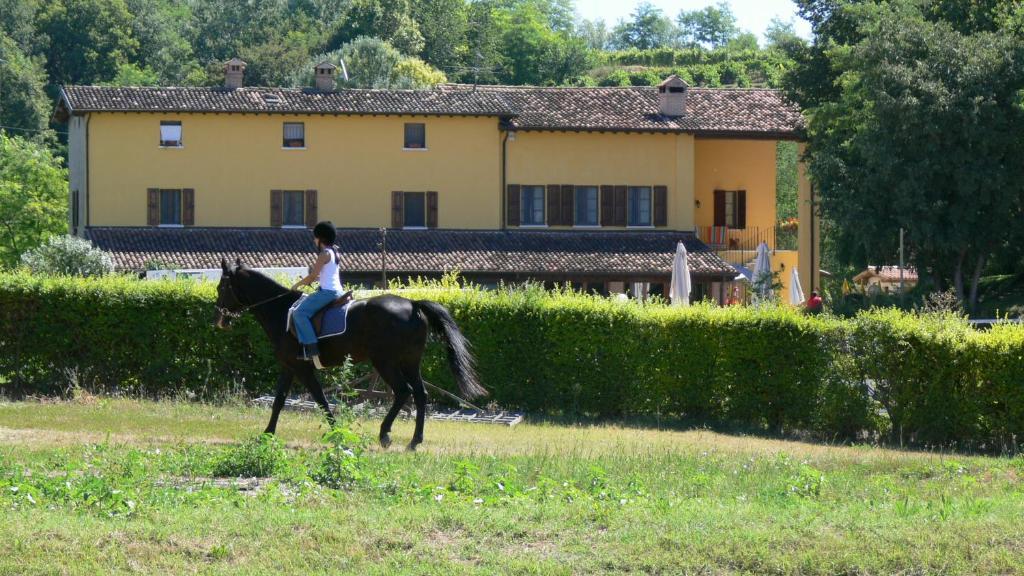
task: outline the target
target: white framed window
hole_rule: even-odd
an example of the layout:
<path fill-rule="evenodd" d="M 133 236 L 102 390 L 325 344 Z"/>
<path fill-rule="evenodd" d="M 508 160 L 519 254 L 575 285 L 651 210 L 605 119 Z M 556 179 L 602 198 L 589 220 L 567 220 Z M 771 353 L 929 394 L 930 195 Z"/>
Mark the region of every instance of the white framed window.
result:
<path fill-rule="evenodd" d="M 182 125 L 180 121 L 160 121 L 160 147 L 167 148 L 179 148 L 183 146 L 182 141 Z"/>
<path fill-rule="evenodd" d="M 628 218 L 627 225 L 637 227 L 648 227 L 653 225 L 652 218 L 652 191 L 651 187 L 628 187 Z"/>
<path fill-rule="evenodd" d="M 597 186 L 575 186 L 574 226 L 599 226 L 599 194 Z"/>
<path fill-rule="evenodd" d="M 305 148 L 306 144 L 305 145 L 304 123 L 295 123 L 287 122 L 283 124 L 283 148 Z"/>
<path fill-rule="evenodd" d="M 542 226 L 546 224 L 545 215 L 545 186 L 522 186 L 521 193 L 521 226 Z"/>
<path fill-rule="evenodd" d="M 305 226 L 305 192 L 301 190 L 296 191 L 290 190 L 285 190 L 282 194 L 282 226 Z"/>

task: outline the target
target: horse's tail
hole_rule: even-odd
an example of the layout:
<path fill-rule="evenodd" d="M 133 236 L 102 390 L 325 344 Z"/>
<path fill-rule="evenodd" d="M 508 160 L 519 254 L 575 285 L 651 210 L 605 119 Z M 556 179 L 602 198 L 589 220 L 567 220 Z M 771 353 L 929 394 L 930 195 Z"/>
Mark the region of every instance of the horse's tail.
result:
<path fill-rule="evenodd" d="M 475 368 L 475 360 L 469 349 L 469 343 L 459 329 L 454 319 L 445 307 L 435 302 L 424 300 L 416 300 L 414 305 L 424 313 L 433 332 L 441 336 L 446 342 L 448 360 L 450 368 L 455 376 L 460 392 L 467 400 L 487 395 L 488 391 L 479 384 Z"/>

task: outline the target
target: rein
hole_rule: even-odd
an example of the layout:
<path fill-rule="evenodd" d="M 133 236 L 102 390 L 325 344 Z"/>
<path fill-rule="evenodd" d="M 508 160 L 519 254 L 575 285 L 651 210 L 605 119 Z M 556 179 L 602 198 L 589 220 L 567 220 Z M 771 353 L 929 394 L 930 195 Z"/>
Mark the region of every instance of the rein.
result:
<path fill-rule="evenodd" d="M 232 311 L 224 307 L 216 307 L 219 312 L 226 317 L 235 318 L 241 317 L 245 312 L 273 301 L 293 293 L 290 290 L 285 292 L 253 304 L 245 305 L 240 309 L 236 311 Z M 237 302 L 241 303 L 240 299 L 238 298 L 233 286 L 229 283 L 228 285 L 233 297 Z"/>

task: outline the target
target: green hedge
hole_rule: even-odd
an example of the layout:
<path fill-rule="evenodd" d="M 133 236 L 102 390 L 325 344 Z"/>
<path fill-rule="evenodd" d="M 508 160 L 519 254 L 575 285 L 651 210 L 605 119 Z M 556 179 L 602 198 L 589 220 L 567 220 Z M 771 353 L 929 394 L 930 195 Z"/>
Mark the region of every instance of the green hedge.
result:
<path fill-rule="evenodd" d="M 885 434 L 904 444 L 1012 449 L 1024 430 L 1024 327 L 1000 327 L 989 332 L 974 332 L 961 318 L 919 317 L 896 311 L 868 311 L 851 320 L 805 316 L 785 308 L 676 308 L 534 289 L 492 292 L 421 286 L 404 295 L 438 301 L 449 308 L 474 346 L 482 381 L 499 405 L 534 412 L 585 414 L 604 416 L 655 415 L 740 424 L 774 431 L 807 431 L 830 438 Z M 214 330 L 214 285 L 188 282 L 144 282 L 122 278 L 84 279 L 43 279 L 24 274 L 0 275 L 0 389 L 11 395 L 61 393 L 74 384 L 90 390 L 126 390 L 150 395 L 187 391 L 206 397 L 229 391 L 269 392 L 276 370 L 264 334 L 251 318 L 243 318 L 229 331 Z M 423 370 L 429 381 L 454 389 L 441 347 L 432 343 Z"/>

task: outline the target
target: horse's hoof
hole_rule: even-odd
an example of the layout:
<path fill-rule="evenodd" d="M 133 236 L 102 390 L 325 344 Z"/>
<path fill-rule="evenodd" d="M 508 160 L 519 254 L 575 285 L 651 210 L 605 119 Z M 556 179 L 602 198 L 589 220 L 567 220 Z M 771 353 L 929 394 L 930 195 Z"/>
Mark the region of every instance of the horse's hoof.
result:
<path fill-rule="evenodd" d="M 379 437 L 380 446 L 385 449 L 389 448 L 392 443 L 389 435 L 383 435 Z"/>
<path fill-rule="evenodd" d="M 417 449 L 418 443 L 410 443 L 407 447 L 407 451 L 411 452 L 415 452 Z"/>

